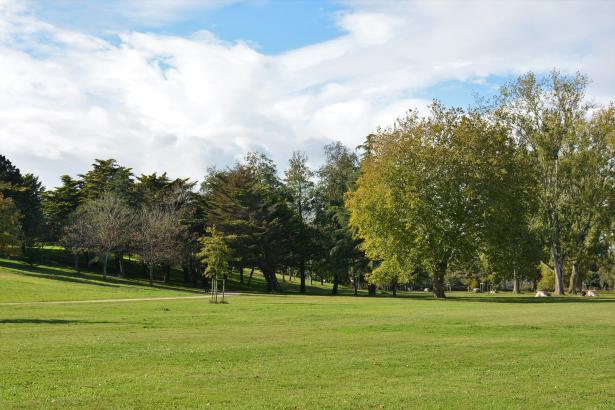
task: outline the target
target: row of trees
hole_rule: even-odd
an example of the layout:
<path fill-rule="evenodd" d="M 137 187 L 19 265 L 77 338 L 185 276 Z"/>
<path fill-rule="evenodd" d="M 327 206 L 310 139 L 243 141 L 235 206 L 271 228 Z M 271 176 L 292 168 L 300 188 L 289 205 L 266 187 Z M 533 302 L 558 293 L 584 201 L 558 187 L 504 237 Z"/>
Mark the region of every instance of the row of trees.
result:
<path fill-rule="evenodd" d="M 299 276 L 301 292 L 305 292 L 308 269 L 312 277 L 334 282 L 334 294 L 340 283 L 348 283 L 349 264 L 354 263 L 363 256 L 347 227 L 347 212 L 344 206 L 345 194 L 349 190 L 358 170 L 358 159 L 355 153 L 338 142 L 325 147 L 326 163 L 316 172 L 309 169 L 306 154 L 295 152 L 281 179 L 273 162 L 263 154 L 250 152 L 244 160 L 226 169 L 210 169 L 198 190 L 195 182 L 184 179 L 171 180 L 164 174 L 134 176 L 131 169 L 122 166 L 114 160 L 96 160 L 90 171 L 75 178 L 66 175 L 61 177 L 62 185 L 52 190 L 39 192 L 37 229 L 30 244 L 60 244 L 74 255 L 75 269 L 79 269 L 80 255 L 87 255 L 89 262 L 99 262 L 104 278 L 108 273 L 108 262 L 113 259 L 119 276 L 126 275 L 123 263 L 125 257 L 135 255 L 147 268 L 151 282 L 155 266 L 161 268 L 168 282 L 172 265 L 182 267 L 186 281 L 195 284 L 202 275 L 209 276 L 214 272 L 209 266 L 209 252 L 206 248 L 212 233 L 217 232 L 229 249 L 227 260 L 228 269 L 238 270 L 242 283 L 244 269 L 258 269 L 266 279 L 268 290 L 281 291 L 276 275 L 280 271 Z M 7 206 L 14 208 L 13 219 L 4 219 L 12 228 L 13 237 L 5 240 L 8 249 L 16 250 L 24 232 L 19 234 L 15 221 L 24 219 L 10 199 L 6 199 Z M 13 165 L 3 157 L 7 168 L 14 169 Z"/>
<path fill-rule="evenodd" d="M 500 278 L 513 278 L 517 291 L 519 278 L 535 278 L 538 265 L 542 266 L 543 282 L 550 279 L 555 294 L 563 294 L 567 262 L 569 266 L 569 292 L 575 292 L 581 272 L 600 269 L 612 272 L 615 222 L 615 107 L 593 107 L 583 99 L 587 79 L 583 76 L 565 77 L 554 71 L 549 77 L 539 81 L 532 73 L 503 88 L 500 96 L 494 101 L 465 111 L 433 104 L 430 117 L 421 118 L 413 111 L 393 126 L 367 138 L 357 188 L 347 201 L 351 214 L 350 224 L 357 229 L 368 257 L 380 263 L 371 276 L 372 281 L 387 283 L 393 280 L 409 281 L 416 270 L 427 272 L 433 279 L 434 297 L 444 297 L 444 282 L 447 275 L 482 271 Z"/>
<path fill-rule="evenodd" d="M 65 175 L 60 186 L 45 192 L 35 175 L 23 175 L 5 158 L 0 156 L 0 252 L 27 252 L 37 243 L 59 243 L 73 253 L 77 270 L 80 253 L 90 255 L 90 261 L 98 261 L 106 278 L 108 261 L 113 259 L 119 275 L 124 275 L 123 257 L 137 255 L 152 282 L 154 269 L 159 266 L 168 282 L 172 265 L 183 268 L 185 281 L 196 284 L 200 277 L 235 270 L 243 283 L 245 269 L 258 269 L 265 277 L 269 291 L 280 291 L 276 273 L 285 272 L 298 276 L 304 293 L 307 277 L 330 281 L 336 294 L 340 284 L 368 283 L 372 295 L 377 285 L 394 289 L 400 284 L 432 285 L 434 296 L 444 297 L 445 284 L 511 280 L 517 292 L 521 281 L 540 281 L 541 286 L 563 293 L 565 277 L 572 293 L 589 271 L 598 271 L 612 282 L 615 227 L 615 108 L 591 106 L 584 101 L 585 76 L 565 77 L 556 72 L 540 81 L 531 73 L 504 87 L 496 99 L 465 110 L 433 104 L 430 116 L 422 117 L 412 111 L 394 125 L 369 136 L 356 151 L 335 142 L 325 147 L 324 163 L 317 171 L 309 168 L 307 155 L 296 151 L 282 174 L 265 154 L 249 153 L 245 159 L 226 169 L 210 169 L 199 187 L 187 179 L 169 179 L 166 174 L 137 175 L 114 160 L 96 160 L 90 171 L 75 178 Z"/>

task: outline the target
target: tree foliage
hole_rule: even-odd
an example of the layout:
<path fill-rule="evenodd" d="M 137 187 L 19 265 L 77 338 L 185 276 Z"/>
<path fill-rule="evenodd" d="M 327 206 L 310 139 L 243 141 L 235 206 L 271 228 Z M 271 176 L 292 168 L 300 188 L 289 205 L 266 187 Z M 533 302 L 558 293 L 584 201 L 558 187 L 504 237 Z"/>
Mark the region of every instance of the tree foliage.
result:
<path fill-rule="evenodd" d="M 10 256 L 17 256 L 20 252 L 22 236 L 20 218 L 21 220 L 21 215 L 11 198 L 5 198 L 1 192 L 0 195 L 0 254 Z"/>
<path fill-rule="evenodd" d="M 208 236 L 203 236 L 200 240 L 202 246 L 202 250 L 198 255 L 206 267 L 203 273 L 204 276 L 210 278 L 216 278 L 225 277 L 229 270 L 229 263 L 231 259 L 231 250 L 222 234 L 214 227 L 209 227 L 207 230 Z"/>
<path fill-rule="evenodd" d="M 416 112 L 411 112 L 393 127 L 371 137 L 367 144 L 368 151 L 361 165 L 361 171 L 356 190 L 347 203 L 351 212 L 350 224 L 357 228 L 358 235 L 364 239 L 363 247 L 370 259 L 382 261 L 372 274 L 372 280 L 395 277 L 406 280 L 417 265 L 432 275 L 434 297 L 444 297 L 444 277 L 451 264 L 463 265 L 476 258 L 487 233 L 487 226 L 492 223 L 503 198 L 497 190 L 508 178 L 507 162 L 510 148 L 505 129 L 497 124 L 490 124 L 476 112 L 465 113 L 459 109 L 447 109 L 437 103 L 432 106 L 431 116 L 421 119 Z"/>

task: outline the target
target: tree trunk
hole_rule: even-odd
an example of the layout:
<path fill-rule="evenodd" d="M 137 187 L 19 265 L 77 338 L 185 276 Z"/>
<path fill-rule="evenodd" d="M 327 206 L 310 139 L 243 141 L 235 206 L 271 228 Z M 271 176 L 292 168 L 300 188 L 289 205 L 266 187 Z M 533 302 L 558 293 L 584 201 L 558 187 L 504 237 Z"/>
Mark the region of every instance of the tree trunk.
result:
<path fill-rule="evenodd" d="M 377 288 L 375 284 L 369 284 L 368 287 L 368 295 L 371 296 L 376 296 L 376 292 Z"/>
<path fill-rule="evenodd" d="M 354 296 L 357 296 L 358 294 L 358 280 L 354 267 L 351 267 L 351 271 L 353 279 L 354 291 Z"/>
<path fill-rule="evenodd" d="M 301 258 L 300 265 L 300 293 L 306 293 L 306 287 L 305 268 L 305 262 L 303 258 Z"/>
<path fill-rule="evenodd" d="M 243 266 L 239 266 L 239 275 L 240 283 L 243 284 L 244 284 L 244 268 Z"/>
<path fill-rule="evenodd" d="M 336 273 L 333 278 L 333 284 L 332 293 L 333 295 L 337 295 L 338 293 L 338 283 L 339 281 L 338 274 Z"/>
<path fill-rule="evenodd" d="M 198 286 L 199 275 L 198 266 L 198 262 L 195 262 L 194 258 L 192 257 L 191 256 L 189 263 L 190 272 L 191 280 L 194 287 Z"/>
<path fill-rule="evenodd" d="M 555 266 L 554 273 L 555 278 L 554 295 L 564 295 L 563 272 L 563 267 L 564 263 L 559 246 L 554 243 L 551 247 L 551 256 L 554 262 Z"/>
<path fill-rule="evenodd" d="M 434 298 L 445 298 L 444 279 L 446 272 L 447 267 L 447 263 L 443 262 L 436 266 L 434 272 L 432 280 L 433 294 Z"/>
<path fill-rule="evenodd" d="M 248 285 L 250 285 L 253 275 L 255 269 L 256 268 L 252 267 L 250 273 L 248 281 Z"/>
<path fill-rule="evenodd" d="M 170 265 L 167 264 L 163 266 L 164 278 L 164 282 L 168 284 L 169 282 L 170 284 L 170 275 L 171 269 Z"/>
<path fill-rule="evenodd" d="M 123 253 L 119 253 L 117 257 L 118 269 L 118 276 L 122 278 L 125 277 L 125 273 L 123 257 Z"/>
<path fill-rule="evenodd" d="M 103 280 L 106 280 L 107 272 L 108 253 L 109 252 L 104 252 L 103 255 Z"/>
<path fill-rule="evenodd" d="M 520 293 L 520 282 L 518 274 L 516 269 L 514 269 L 513 272 L 513 293 L 518 294 Z"/>
<path fill-rule="evenodd" d="M 394 279 L 392 282 L 391 286 L 392 288 L 392 292 L 393 296 L 396 296 L 397 288 L 397 279 Z"/>
<path fill-rule="evenodd" d="M 123 255 L 122 253 L 120 260 L 120 272 L 122 277 L 126 277 L 126 272 L 124 260 Z"/>
<path fill-rule="evenodd" d="M 568 293 L 575 294 L 576 294 L 577 284 L 579 272 L 578 271 L 578 265 L 579 265 L 577 261 L 574 261 L 572 265 L 572 272 L 570 278 L 568 290 Z"/>
<path fill-rule="evenodd" d="M 78 252 L 74 254 L 74 268 L 77 273 L 80 273 L 79 260 L 79 254 Z"/>
<path fill-rule="evenodd" d="M 281 293 L 281 288 L 277 280 L 275 273 L 275 269 L 269 266 L 262 266 L 261 268 L 267 282 L 267 289 L 266 287 L 267 292 L 274 292 Z"/>
<path fill-rule="evenodd" d="M 150 286 L 153 286 L 153 265 L 149 265 L 148 269 L 149 271 L 149 282 Z"/>

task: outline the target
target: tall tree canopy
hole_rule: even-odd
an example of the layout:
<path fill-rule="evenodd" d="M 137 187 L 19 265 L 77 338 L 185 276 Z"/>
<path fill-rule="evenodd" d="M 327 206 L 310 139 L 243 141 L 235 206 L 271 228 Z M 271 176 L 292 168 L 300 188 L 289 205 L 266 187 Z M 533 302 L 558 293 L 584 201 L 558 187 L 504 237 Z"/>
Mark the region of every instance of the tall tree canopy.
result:
<path fill-rule="evenodd" d="M 0 192 L 6 198 L 11 198 L 21 215 L 21 222 L 23 238 L 22 248 L 25 250 L 33 245 L 42 236 L 43 216 L 41 209 L 41 197 L 44 191 L 44 188 L 38 178 L 32 174 L 21 174 L 20 170 L 15 166 L 5 157 L 0 154 Z"/>
<path fill-rule="evenodd" d="M 21 246 L 21 241 L 22 237 L 21 230 L 21 222 L 20 224 L 21 215 L 11 198 L 5 198 L 1 192 L 0 195 L 0 254 L 5 255 L 15 255 L 19 253 Z"/>
<path fill-rule="evenodd" d="M 86 234 L 85 242 L 87 245 L 87 249 L 98 254 L 102 262 L 103 276 L 106 280 L 108 258 L 112 252 L 122 251 L 133 242 L 135 222 L 134 212 L 129 208 L 122 198 L 112 193 L 106 193 L 96 199 L 87 201 L 78 208 L 75 215 L 76 223 L 85 225 L 85 228 L 81 228 Z"/>
<path fill-rule="evenodd" d="M 584 101 L 584 94 L 588 79 L 580 73 L 573 77 L 563 76 L 555 71 L 541 80 L 532 73 L 522 76 L 516 81 L 504 87 L 500 97 L 500 112 L 505 115 L 517 139 L 526 149 L 536 173 L 539 188 L 537 192 L 538 206 L 537 220 L 546 239 L 554 266 L 555 280 L 554 286 L 555 294 L 564 294 L 563 276 L 566 254 L 563 235 L 571 221 L 568 217 L 573 199 L 566 192 L 566 186 L 570 185 L 572 174 L 565 172 L 566 168 L 574 168 L 575 155 L 580 146 L 590 105 Z"/>
<path fill-rule="evenodd" d="M 314 203 L 314 183 L 313 181 L 314 173 L 307 164 L 308 158 L 306 154 L 296 150 L 289 161 L 289 166 L 285 172 L 285 187 L 289 194 L 290 198 L 290 205 L 296 214 L 300 223 L 294 255 L 299 266 L 300 286 L 300 292 L 305 294 L 306 288 L 306 262 L 315 253 L 314 244 L 314 231 L 311 226 L 313 218 L 312 212 Z"/>
<path fill-rule="evenodd" d="M 496 197 L 492 189 L 506 180 L 507 171 L 502 158 L 507 149 L 506 129 L 488 124 L 476 113 L 465 113 L 459 109 L 447 109 L 435 103 L 429 118 L 419 118 L 416 112 L 412 112 L 391 128 L 371 137 L 368 143 L 368 153 L 362 162 L 357 188 L 347 203 L 351 213 L 350 223 L 356 228 L 360 237 L 364 239 L 364 248 L 371 259 L 382 262 L 373 275 L 406 276 L 418 266 L 430 273 L 433 281 L 433 293 L 436 298 L 444 297 L 444 276 L 452 263 L 462 264 L 476 257 L 485 234 L 489 210 L 496 208 L 491 202 Z"/>
<path fill-rule="evenodd" d="M 42 198 L 42 209 L 48 229 L 49 229 L 50 239 L 55 240 L 61 236 L 63 228 L 70 214 L 74 212 L 81 202 L 81 182 L 72 178 L 68 175 L 61 176 L 61 185 L 54 189 L 44 192 Z"/>
<path fill-rule="evenodd" d="M 107 193 L 112 192 L 121 197 L 131 205 L 134 201 L 134 183 L 132 169 L 121 166 L 115 159 L 108 159 L 106 160 L 96 159 L 92 165 L 92 169 L 86 173 L 79 176 L 81 180 L 81 194 L 84 199 L 96 199 Z"/>
<path fill-rule="evenodd" d="M 262 154 L 252 154 L 247 157 L 246 163 L 222 171 L 212 170 L 202 186 L 207 224 L 216 227 L 228 240 L 229 245 L 233 251 L 234 258 L 240 258 L 246 267 L 251 264 L 260 268 L 267 282 L 268 291 L 281 291 L 276 275 L 276 270 L 286 262 L 292 251 L 299 227 L 297 218 L 289 208 L 287 199 L 272 162 Z"/>
<path fill-rule="evenodd" d="M 338 141 L 325 146 L 325 161 L 318 172 L 319 181 L 316 187 L 314 217 L 314 222 L 319 232 L 319 239 L 321 251 L 321 260 L 318 268 L 322 271 L 331 273 L 333 280 L 332 294 L 337 294 L 339 284 L 349 279 L 353 266 L 363 261 L 364 255 L 358 246 L 360 242 L 355 239 L 348 223 L 349 215 L 345 205 L 347 193 L 353 189 L 358 173 L 358 156 Z"/>

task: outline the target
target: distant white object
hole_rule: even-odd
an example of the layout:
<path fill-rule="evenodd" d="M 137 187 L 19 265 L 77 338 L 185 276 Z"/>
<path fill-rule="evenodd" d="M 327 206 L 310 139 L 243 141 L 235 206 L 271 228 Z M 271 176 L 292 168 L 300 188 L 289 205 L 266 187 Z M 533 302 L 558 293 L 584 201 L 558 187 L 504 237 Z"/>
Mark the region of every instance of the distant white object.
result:
<path fill-rule="evenodd" d="M 472 289 L 473 293 L 479 293 L 480 291 L 480 289 L 478 288 L 474 288 Z"/>
<path fill-rule="evenodd" d="M 497 292 L 495 289 L 488 292 L 491 294 L 496 294 Z"/>
<path fill-rule="evenodd" d="M 586 296 L 591 297 L 597 297 L 598 295 L 596 291 L 592 290 L 588 290 L 586 294 Z"/>
<path fill-rule="evenodd" d="M 429 292 L 430 291 L 429 288 L 424 288 L 424 292 Z"/>
<path fill-rule="evenodd" d="M 535 296 L 536 297 L 548 297 L 551 295 L 548 292 L 544 291 L 538 291 Z"/>

